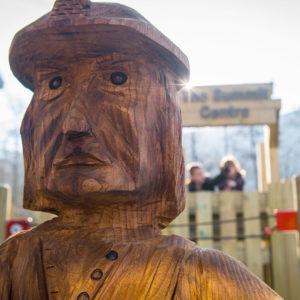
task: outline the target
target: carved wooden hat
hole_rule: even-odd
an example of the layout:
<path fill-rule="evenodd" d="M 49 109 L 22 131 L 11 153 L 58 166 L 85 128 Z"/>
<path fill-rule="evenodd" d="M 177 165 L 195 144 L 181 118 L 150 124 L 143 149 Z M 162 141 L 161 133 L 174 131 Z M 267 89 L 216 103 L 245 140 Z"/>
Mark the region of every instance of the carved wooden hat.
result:
<path fill-rule="evenodd" d="M 52 64 L 64 63 L 70 60 L 76 60 L 81 57 L 92 57 L 104 55 L 113 52 L 121 52 L 125 54 L 134 55 L 144 53 L 153 60 L 166 65 L 171 68 L 179 79 L 186 80 L 189 76 L 189 66 L 188 59 L 182 51 L 142 16 L 134 10 L 126 6 L 114 3 L 94 3 L 87 0 L 57 0 L 51 12 L 45 15 L 20 31 L 15 36 L 10 49 L 10 64 L 13 72 L 23 85 L 34 91 L 34 71 L 39 65 L 46 66 Z"/>

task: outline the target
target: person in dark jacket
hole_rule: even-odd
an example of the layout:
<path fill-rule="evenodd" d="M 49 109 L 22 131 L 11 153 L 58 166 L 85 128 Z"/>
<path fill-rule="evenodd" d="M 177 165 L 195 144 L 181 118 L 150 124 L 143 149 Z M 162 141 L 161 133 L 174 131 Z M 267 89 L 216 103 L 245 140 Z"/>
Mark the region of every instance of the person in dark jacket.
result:
<path fill-rule="evenodd" d="M 214 182 L 218 187 L 220 191 L 243 191 L 244 186 L 245 182 L 243 174 L 244 172 L 241 168 L 239 163 L 236 158 L 232 156 L 229 156 L 222 159 L 220 166 L 221 171 L 219 175 L 213 180 Z"/>
<path fill-rule="evenodd" d="M 190 181 L 188 185 L 188 189 L 190 192 L 203 191 L 214 191 L 214 184 L 212 179 L 206 176 L 205 171 L 202 165 L 200 164 L 196 164 L 198 165 L 194 165 L 189 169 L 190 177 Z"/>

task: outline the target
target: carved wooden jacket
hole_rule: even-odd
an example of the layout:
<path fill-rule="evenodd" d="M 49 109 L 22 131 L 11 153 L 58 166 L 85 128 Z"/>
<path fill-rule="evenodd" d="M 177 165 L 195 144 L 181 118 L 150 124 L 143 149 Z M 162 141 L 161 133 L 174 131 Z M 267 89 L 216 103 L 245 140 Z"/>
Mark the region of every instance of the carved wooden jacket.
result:
<path fill-rule="evenodd" d="M 254 299 L 260 300 L 267 299 L 281 299 L 272 290 L 256 277 L 247 271 L 243 265 L 232 258 L 218 251 L 198 248 L 195 244 L 178 236 L 163 236 L 147 227 L 137 232 L 131 232 L 128 239 L 113 241 L 113 237 L 105 236 L 104 232 L 93 232 L 78 228 L 63 227 L 56 219 L 43 224 L 26 233 L 20 234 L 8 240 L 0 247 L 0 300 L 13 300 L 76 299 L 80 300 L 91 299 L 131 300 L 136 299 L 206 299 Z M 137 239 L 141 234 L 144 239 Z"/>

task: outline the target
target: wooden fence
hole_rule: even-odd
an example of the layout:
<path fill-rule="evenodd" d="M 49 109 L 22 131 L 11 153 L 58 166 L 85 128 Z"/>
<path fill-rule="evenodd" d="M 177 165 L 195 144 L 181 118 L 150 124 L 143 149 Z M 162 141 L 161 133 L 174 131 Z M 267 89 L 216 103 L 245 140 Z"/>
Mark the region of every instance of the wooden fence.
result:
<path fill-rule="evenodd" d="M 276 209 L 297 209 L 297 198 L 300 193 L 300 177 L 270 185 L 267 193 L 254 192 L 222 192 L 218 193 L 206 192 L 186 193 L 186 208 L 178 218 L 165 230 L 165 234 L 177 234 L 193 240 L 201 247 L 219 249 L 245 263 L 249 269 L 261 278 L 287 300 L 300 300 L 299 232 L 295 231 L 285 232 L 275 232 L 275 215 Z M 264 234 L 267 227 L 274 229 L 271 238 Z"/>
<path fill-rule="evenodd" d="M 0 244 L 4 239 L 5 237 L 6 221 L 10 219 L 11 218 L 12 208 L 12 195 L 10 186 L 6 185 L 2 186 L 0 186 Z"/>

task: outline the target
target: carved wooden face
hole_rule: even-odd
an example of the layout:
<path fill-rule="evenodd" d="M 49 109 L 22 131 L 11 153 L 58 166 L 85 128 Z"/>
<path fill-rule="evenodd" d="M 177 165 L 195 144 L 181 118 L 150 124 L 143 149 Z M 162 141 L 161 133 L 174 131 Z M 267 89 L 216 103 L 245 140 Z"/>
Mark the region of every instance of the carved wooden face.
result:
<path fill-rule="evenodd" d="M 61 66 L 40 67 L 36 72 L 34 96 L 24 118 L 21 131 L 23 140 L 26 173 L 24 202 L 37 201 L 32 198 L 41 197 L 63 201 L 88 204 L 97 201 L 119 201 L 123 195 L 127 199 L 129 194 L 142 196 L 146 198 L 151 194 L 164 193 L 165 176 L 172 176 L 167 170 L 169 166 L 165 157 L 168 146 L 177 160 L 176 147 L 180 146 L 180 118 L 174 99 L 169 99 L 177 92 L 175 87 L 166 88 L 168 75 L 159 71 L 157 67 L 144 59 L 129 60 L 117 54 L 113 54 L 105 57 L 87 59 Z M 177 124 L 170 124 L 170 117 L 178 120 Z M 111 197 L 112 193 L 121 197 Z"/>

